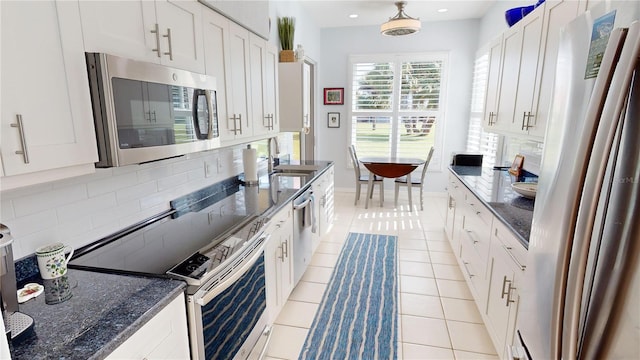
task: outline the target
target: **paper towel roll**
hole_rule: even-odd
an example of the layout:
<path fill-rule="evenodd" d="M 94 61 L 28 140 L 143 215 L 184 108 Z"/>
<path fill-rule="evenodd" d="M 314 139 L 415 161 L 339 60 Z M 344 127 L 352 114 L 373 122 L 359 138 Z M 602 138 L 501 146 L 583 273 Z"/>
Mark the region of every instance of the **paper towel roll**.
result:
<path fill-rule="evenodd" d="M 249 147 L 243 150 L 243 162 L 245 182 L 248 183 L 258 183 L 257 169 L 257 150 Z"/>

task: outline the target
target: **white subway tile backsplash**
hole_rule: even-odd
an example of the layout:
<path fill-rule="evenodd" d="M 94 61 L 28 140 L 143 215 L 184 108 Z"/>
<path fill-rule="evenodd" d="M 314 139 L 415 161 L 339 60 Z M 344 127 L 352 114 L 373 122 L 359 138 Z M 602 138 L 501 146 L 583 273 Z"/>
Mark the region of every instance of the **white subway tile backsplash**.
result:
<path fill-rule="evenodd" d="M 30 196 L 34 194 L 47 192 L 53 189 L 52 183 L 47 183 L 45 184 L 41 184 L 29 186 L 23 188 L 19 188 L 6 191 L 2 191 L 1 196 L 2 201 L 14 199 L 18 199 L 26 196 Z"/>
<path fill-rule="evenodd" d="M 79 201 L 88 198 L 86 186 L 82 185 L 75 185 L 58 189 L 54 191 L 50 190 L 45 192 L 38 193 L 13 200 L 13 204 L 16 217 L 20 217 L 36 213 L 61 206 Z"/>
<path fill-rule="evenodd" d="M 144 164 L 113 168 L 99 169 L 93 174 L 7 191 L 0 193 L 0 221 L 9 227 L 15 239 L 13 256 L 17 259 L 33 254 L 37 247 L 58 241 L 78 248 L 169 209 L 171 200 L 243 172 L 242 151 L 246 146 L 239 145 L 232 147 Z M 214 166 L 209 177 L 205 177 L 205 162 Z"/>
<path fill-rule="evenodd" d="M 162 191 L 168 189 L 170 189 L 179 185 L 186 184 L 189 180 L 188 173 L 179 173 L 179 174 L 168 176 L 159 177 L 157 183 L 158 187 L 158 191 Z"/>
<path fill-rule="evenodd" d="M 166 205 L 167 209 L 169 208 L 169 205 L 167 204 L 166 195 L 165 193 L 162 194 L 158 193 L 154 193 L 139 199 L 139 209 L 147 209 L 156 207 L 162 205 Z"/>
<path fill-rule="evenodd" d="M 118 205 L 95 214 L 91 217 L 92 225 L 95 228 L 106 226 L 108 224 L 115 224 L 119 226 L 119 221 L 122 219 L 127 219 L 140 211 L 140 201 L 135 200 L 122 204 Z M 115 229 L 113 232 L 118 229 Z"/>
<path fill-rule="evenodd" d="M 14 238 L 19 239 L 23 236 L 33 234 L 44 230 L 51 229 L 57 225 L 57 217 L 54 209 L 48 210 L 27 216 L 17 217 L 9 221 L 2 221 L 7 226 L 8 226 Z"/>
<path fill-rule="evenodd" d="M 61 222 L 54 228 L 53 233 L 56 238 L 63 242 L 66 242 L 61 239 L 66 239 L 74 237 L 83 235 L 84 234 L 92 229 L 91 218 L 90 216 L 85 216 L 72 219 L 65 222 Z"/>
<path fill-rule="evenodd" d="M 111 177 L 94 181 L 87 183 L 87 187 L 89 196 L 92 197 L 103 194 L 127 188 L 135 185 L 138 183 L 137 176 L 137 172 L 130 172 L 123 174 L 115 175 Z"/>
<path fill-rule="evenodd" d="M 83 217 L 91 215 L 101 211 L 110 209 L 117 205 L 115 195 L 114 193 L 108 193 L 106 194 L 91 198 L 82 200 L 65 206 L 58 207 L 56 211 L 58 220 L 61 223 L 67 222 L 79 217 Z"/>
<path fill-rule="evenodd" d="M 175 174 L 183 173 L 204 167 L 204 163 L 202 159 L 197 158 L 195 159 L 188 159 L 181 162 L 175 163 L 171 165 L 172 172 Z"/>
<path fill-rule="evenodd" d="M 129 187 L 116 191 L 116 198 L 118 203 L 127 202 L 133 199 L 139 199 L 144 197 L 150 194 L 157 192 L 158 188 L 156 181 L 150 181 L 144 183 Z"/>
<path fill-rule="evenodd" d="M 161 179 L 168 176 L 172 175 L 171 168 L 170 164 L 165 166 L 155 167 L 154 168 L 142 169 L 137 171 L 138 177 L 138 182 L 146 182 L 157 179 Z"/>
<path fill-rule="evenodd" d="M 5 202 L 3 198 L 0 202 L 0 219 L 3 219 L 4 221 L 12 219 L 16 216 L 15 215 L 13 208 L 13 204 L 11 200 L 6 200 Z"/>

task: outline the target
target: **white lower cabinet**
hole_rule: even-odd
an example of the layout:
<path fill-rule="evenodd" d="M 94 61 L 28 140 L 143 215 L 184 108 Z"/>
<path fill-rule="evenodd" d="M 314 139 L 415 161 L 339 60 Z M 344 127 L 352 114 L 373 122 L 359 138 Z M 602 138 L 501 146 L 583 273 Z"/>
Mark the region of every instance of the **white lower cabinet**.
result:
<path fill-rule="evenodd" d="M 513 344 L 519 299 L 518 292 L 520 281 L 524 274 L 524 259 L 526 255 L 523 248 L 503 224 L 497 222 L 493 226 L 490 255 L 490 284 L 486 316 L 487 320 L 486 324 L 500 358 L 506 358 L 506 349 Z"/>
<path fill-rule="evenodd" d="M 498 354 L 503 359 L 507 357 L 506 349 L 513 344 L 519 299 L 518 294 L 518 287 L 525 270 L 526 260 L 526 250 L 502 221 L 494 216 L 488 208 L 455 176 L 451 175 L 449 183 L 447 211 L 446 232 L 459 265 L 472 294 Z"/>
<path fill-rule="evenodd" d="M 487 272 L 487 265 L 490 243 L 490 235 L 493 218 L 488 209 L 484 208 L 474 195 L 467 195 L 463 207 L 463 214 L 462 227 L 458 232 L 460 246 L 459 263 L 461 265 L 463 274 L 477 303 L 479 309 L 483 309 L 486 305 L 486 301 L 488 289 Z"/>
<path fill-rule="evenodd" d="M 267 312 L 269 317 L 270 323 L 274 322 L 288 298 L 293 288 L 293 260 L 292 256 L 293 252 L 293 226 L 292 205 L 289 204 L 272 217 L 268 226 L 265 231 L 271 235 L 265 248 L 265 272 L 267 303 Z"/>
<path fill-rule="evenodd" d="M 181 294 L 130 337 L 107 357 L 107 359 L 187 359 L 190 357 L 186 314 L 185 299 L 184 295 Z"/>

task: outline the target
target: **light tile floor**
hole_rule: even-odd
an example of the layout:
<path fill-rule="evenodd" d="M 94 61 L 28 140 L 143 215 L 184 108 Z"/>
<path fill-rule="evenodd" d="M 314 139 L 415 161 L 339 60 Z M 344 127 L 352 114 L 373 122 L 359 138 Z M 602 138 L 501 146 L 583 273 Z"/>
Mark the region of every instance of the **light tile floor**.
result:
<path fill-rule="evenodd" d="M 450 247 L 443 229 L 446 198 L 438 194 L 425 195 L 425 211 L 419 211 L 419 204 L 414 203 L 414 211 L 408 212 L 408 202 L 400 197 L 398 208 L 394 208 L 393 201 L 389 201 L 381 208 L 375 197 L 369 209 L 364 209 L 364 198 L 357 205 L 353 205 L 354 193 L 335 193 L 335 217 L 333 229 L 324 237 L 303 277 L 291 294 L 281 313 L 275 322 L 271 341 L 267 350 L 267 359 L 297 359 L 315 315 L 343 244 L 349 232 L 361 232 L 394 235 L 398 235 L 399 281 L 400 301 L 399 308 L 398 359 L 498 359 L 496 353 L 477 308 Z M 388 193 L 386 199 L 393 199 Z"/>

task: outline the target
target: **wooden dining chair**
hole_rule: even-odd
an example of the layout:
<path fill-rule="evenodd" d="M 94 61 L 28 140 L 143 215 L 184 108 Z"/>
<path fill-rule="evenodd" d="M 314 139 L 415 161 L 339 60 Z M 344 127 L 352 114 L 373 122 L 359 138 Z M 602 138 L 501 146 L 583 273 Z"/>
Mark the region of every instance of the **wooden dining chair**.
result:
<path fill-rule="evenodd" d="M 355 198 L 354 205 L 356 205 L 360 197 L 361 189 L 361 184 L 368 184 L 369 177 L 369 173 L 361 174 L 360 163 L 357 157 L 356 151 L 354 145 L 350 145 L 348 148 L 354 169 L 356 184 L 356 193 Z M 373 183 L 373 187 L 375 187 L 375 184 L 379 184 L 380 192 L 380 199 L 382 204 L 384 200 L 384 189 L 383 178 L 374 175 Z M 373 191 L 370 193 L 373 194 Z"/>
<path fill-rule="evenodd" d="M 415 187 L 420 187 L 420 209 L 423 210 L 423 192 L 425 175 L 430 161 L 432 157 L 434 151 L 434 147 L 431 147 L 426 160 L 423 166 L 420 178 L 418 179 L 412 176 L 410 186 Z M 398 202 L 399 188 L 401 186 L 409 186 L 407 183 L 407 177 L 403 176 L 395 179 L 395 206 L 397 207 Z"/>

